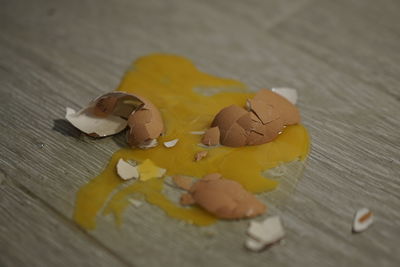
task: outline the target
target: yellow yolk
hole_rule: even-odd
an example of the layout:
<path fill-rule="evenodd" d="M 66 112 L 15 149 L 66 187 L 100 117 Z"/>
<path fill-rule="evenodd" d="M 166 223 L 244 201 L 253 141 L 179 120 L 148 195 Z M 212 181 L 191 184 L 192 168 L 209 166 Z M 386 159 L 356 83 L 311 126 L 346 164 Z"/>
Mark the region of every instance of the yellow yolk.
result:
<path fill-rule="evenodd" d="M 153 178 L 158 178 L 163 176 L 165 172 L 165 170 L 156 166 L 150 159 L 145 159 L 138 167 L 140 176 L 139 177 L 140 180 L 142 181 L 146 181 Z"/>
<path fill-rule="evenodd" d="M 157 172 L 161 168 L 167 169 L 166 176 L 183 175 L 199 177 L 215 172 L 221 173 L 225 178 L 234 180 L 240 183 L 248 190 L 254 193 L 259 193 L 273 190 L 277 185 L 276 181 L 263 177 L 261 173 L 282 163 L 306 158 L 309 148 L 309 137 L 305 128 L 301 125 L 288 126 L 274 141 L 263 145 L 234 148 L 222 146 L 206 148 L 199 146 L 201 136 L 189 133 L 195 131 L 202 131 L 208 128 L 215 115 L 224 107 L 234 104 L 244 106 L 247 98 L 252 98 L 254 94 L 247 90 L 245 85 L 238 81 L 220 78 L 201 72 L 188 60 L 179 56 L 164 54 L 155 54 L 138 59 L 126 74 L 117 90 L 138 94 L 147 98 L 161 110 L 167 132 L 160 139 L 157 147 L 144 150 L 138 149 L 121 149 L 115 153 L 105 170 L 86 185 L 81 188 L 77 195 L 74 220 L 86 229 L 95 229 L 97 213 L 105 206 L 104 214 L 113 213 L 120 224 L 122 211 L 129 205 L 128 197 L 137 192 L 143 194 L 147 201 L 163 209 L 169 216 L 199 225 L 207 225 L 217 221 L 215 217 L 195 206 L 188 208 L 174 203 L 163 194 L 164 178 L 147 179 L 146 181 L 137 181 L 119 191 L 106 203 L 106 201 L 114 190 L 124 182 L 116 173 L 116 164 L 120 158 L 144 162 L 148 172 Z M 195 154 L 202 150 L 208 150 L 208 156 L 198 162 L 194 161 Z M 162 143 L 176 138 L 180 140 L 173 148 L 166 148 Z"/>

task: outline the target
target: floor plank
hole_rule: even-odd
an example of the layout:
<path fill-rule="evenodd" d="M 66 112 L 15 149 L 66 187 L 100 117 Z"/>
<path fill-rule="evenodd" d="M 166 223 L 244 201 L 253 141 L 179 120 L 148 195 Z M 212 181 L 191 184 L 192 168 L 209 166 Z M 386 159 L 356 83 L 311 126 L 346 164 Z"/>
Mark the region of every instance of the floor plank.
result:
<path fill-rule="evenodd" d="M 59 219 L 47 206 L 25 192 L 26 190 L 16 187 L 8 180 L 3 177 L 0 187 L 0 265 L 5 267 L 18 266 L 127 266 L 131 266 L 116 257 L 100 244 L 80 231 L 77 226 Z"/>
<path fill-rule="evenodd" d="M 322 261 L 328 266 L 395 266 L 400 259 L 398 240 L 399 231 L 400 167 L 398 155 L 400 140 L 397 130 L 399 126 L 397 50 L 395 44 L 399 39 L 396 21 L 397 1 L 383 1 L 379 8 L 371 1 L 295 1 L 228 1 L 139 1 L 117 0 L 110 6 L 109 1 L 39 1 L 5 1 L 0 12 L 0 112 L 5 119 L 0 120 L 0 167 L 8 181 L 13 180 L 28 191 L 21 193 L 19 188 L 7 187 L 5 197 L 18 203 L 33 196 L 39 207 L 29 212 L 22 208 L 3 206 L 8 215 L 6 228 L 19 232 L 21 227 L 10 225 L 10 221 L 28 217 L 43 214 L 55 225 L 65 228 L 67 241 L 52 248 L 50 241 L 41 243 L 37 250 L 60 249 L 78 238 L 88 250 L 80 253 L 73 246 L 67 251 L 71 255 L 86 255 L 97 251 L 92 242 L 98 243 L 100 254 L 104 249 L 122 261 L 137 265 L 157 266 L 168 264 L 172 266 L 218 266 L 225 264 L 236 266 L 259 266 L 266 263 L 282 266 L 302 265 L 319 267 Z M 123 228 L 116 228 L 111 217 L 100 217 L 98 229 L 85 235 L 69 225 L 77 190 L 104 167 L 111 154 L 123 144 L 118 138 L 95 140 L 80 137 L 78 132 L 63 120 L 65 106 L 79 108 L 96 95 L 115 88 L 122 74 L 135 58 L 154 52 L 170 52 L 190 57 L 204 71 L 226 77 L 239 78 L 253 89 L 276 86 L 298 87 L 303 121 L 311 133 L 313 147 L 304 176 L 296 191 L 284 204 L 270 202 L 270 214 L 281 214 L 288 232 L 285 243 L 260 254 L 250 254 L 242 247 L 247 222 L 220 223 L 210 228 L 202 229 L 180 224 L 153 207 L 145 205 L 139 209 L 131 208 L 126 212 Z M 376 214 L 376 225 L 363 235 L 351 235 L 349 231 L 354 210 L 363 206 L 369 206 Z M 15 244 L 7 253 L 7 262 L 18 262 L 17 249 Z M 51 240 L 56 238 L 39 222 L 32 226 Z M 28 248 L 27 256 L 22 261 L 53 262 L 52 258 L 33 259 Z M 13 243 L 12 235 L 4 234 L 6 242 Z M 28 235 L 27 240 L 36 239 Z"/>

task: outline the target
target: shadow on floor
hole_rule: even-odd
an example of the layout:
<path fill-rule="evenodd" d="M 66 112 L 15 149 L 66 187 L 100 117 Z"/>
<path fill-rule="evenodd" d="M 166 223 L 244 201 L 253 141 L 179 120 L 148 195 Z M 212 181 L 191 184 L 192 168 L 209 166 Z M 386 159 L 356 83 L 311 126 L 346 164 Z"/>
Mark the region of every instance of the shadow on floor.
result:
<path fill-rule="evenodd" d="M 56 131 L 60 133 L 65 136 L 69 136 L 72 137 L 79 138 L 81 134 L 81 132 L 72 125 L 67 120 L 61 119 L 55 119 L 57 120 L 53 120 L 53 126 L 52 130 Z"/>

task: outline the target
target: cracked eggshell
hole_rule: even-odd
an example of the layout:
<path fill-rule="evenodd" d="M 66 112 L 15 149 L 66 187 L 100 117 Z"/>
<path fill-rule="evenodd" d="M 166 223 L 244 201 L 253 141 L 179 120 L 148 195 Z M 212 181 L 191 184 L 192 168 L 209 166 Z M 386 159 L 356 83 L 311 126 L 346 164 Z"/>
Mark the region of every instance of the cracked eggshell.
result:
<path fill-rule="evenodd" d="M 182 204 L 194 202 L 212 214 L 219 218 L 228 219 L 236 219 L 254 217 L 266 212 L 266 206 L 254 196 L 243 188 L 240 184 L 234 181 L 222 178 L 220 174 L 216 173 L 214 174 L 206 175 L 200 180 L 193 184 L 189 191 L 189 194 L 182 195 Z"/>
<path fill-rule="evenodd" d="M 164 124 L 161 115 L 160 111 L 150 102 L 144 98 L 140 97 L 144 104 L 141 109 L 134 112 L 129 116 L 128 120 L 128 124 L 130 128 L 128 135 L 128 141 L 129 145 L 134 146 L 141 147 L 146 146 L 162 135 L 164 132 Z"/>
<path fill-rule="evenodd" d="M 219 145 L 220 141 L 220 131 L 218 127 L 213 127 L 205 131 L 203 138 L 202 136 L 202 138 L 201 143 L 208 146 L 212 146 Z"/>
<path fill-rule="evenodd" d="M 66 119 L 74 125 L 78 129 L 87 134 L 98 137 L 103 137 L 119 133 L 128 126 L 131 126 L 128 135 L 128 143 L 132 146 L 144 147 L 148 148 L 158 143 L 153 141 L 158 138 L 164 131 L 164 124 L 159 110 L 148 100 L 140 96 L 123 92 L 109 92 L 95 99 L 85 108 L 78 112 L 75 112 L 71 109 L 67 108 Z"/>
<path fill-rule="evenodd" d="M 219 130 L 220 130 L 221 134 L 229 129 L 234 122 L 235 122 L 241 117 L 247 113 L 247 111 L 243 108 L 236 105 L 232 105 L 225 108 L 224 108 L 220 111 L 218 113 L 215 117 L 211 125 L 213 127 L 214 127 L 218 126 Z"/>
<path fill-rule="evenodd" d="M 244 116 L 249 112 L 244 109 L 236 105 L 232 105 L 222 109 L 215 117 L 211 125 L 213 127 L 211 128 L 218 127 L 220 134 L 220 143 L 227 146 L 237 147 L 246 145 L 246 132 L 237 122 L 240 118 Z"/>
<path fill-rule="evenodd" d="M 260 101 L 275 108 L 279 115 L 285 125 L 289 125 L 298 124 L 300 121 L 300 113 L 296 106 L 293 105 L 290 101 L 278 94 L 266 89 L 260 89 L 256 94 L 252 100 Z"/>
<path fill-rule="evenodd" d="M 266 124 L 275 120 L 279 118 L 280 117 L 278 111 L 272 106 L 262 101 L 255 99 L 249 99 L 248 102 L 248 106 L 251 111 L 253 111 L 253 115 L 254 113 L 262 123 L 262 124 Z"/>
<path fill-rule="evenodd" d="M 70 122 L 73 126 L 77 128 L 81 131 L 91 136 L 96 137 L 104 137 L 119 133 L 126 128 L 127 124 L 126 120 L 119 117 L 111 115 L 106 117 L 96 117 L 93 113 L 93 108 L 85 108 L 80 111 L 76 112 L 72 109 L 67 107 L 65 119 Z"/>
<path fill-rule="evenodd" d="M 247 101 L 247 110 L 238 106 L 234 105 L 224 108 L 216 115 L 209 130 L 218 128 L 220 133 L 220 143 L 225 146 L 238 147 L 248 145 L 260 145 L 274 140 L 283 130 L 286 125 L 296 124 L 300 122 L 300 115 L 297 108 L 285 98 L 269 90 L 261 89 L 253 98 Z M 202 140 L 202 144 L 208 144 L 209 140 Z"/>
<path fill-rule="evenodd" d="M 118 116 L 127 119 L 131 113 L 145 105 L 144 101 L 140 97 L 136 95 L 123 92 L 111 92 L 100 96 L 91 102 L 89 106 L 93 108 L 93 114 L 98 117 L 106 117 L 110 115 Z"/>

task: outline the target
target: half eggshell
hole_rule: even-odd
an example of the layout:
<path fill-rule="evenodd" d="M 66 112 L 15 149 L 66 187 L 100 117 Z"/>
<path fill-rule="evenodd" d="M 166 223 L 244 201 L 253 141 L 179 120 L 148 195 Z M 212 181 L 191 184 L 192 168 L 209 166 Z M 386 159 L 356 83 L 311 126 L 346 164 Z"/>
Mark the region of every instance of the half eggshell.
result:
<path fill-rule="evenodd" d="M 119 133 L 128 126 L 130 127 L 127 138 L 130 145 L 140 147 L 151 147 L 157 144 L 156 140 L 164 131 L 164 124 L 159 110 L 148 100 L 140 96 L 123 92 L 110 92 L 99 97 L 94 100 L 85 108 L 77 112 L 69 108 L 67 110 L 66 119 L 77 128 L 86 134 L 97 137 L 103 137 Z"/>
<path fill-rule="evenodd" d="M 212 129 L 219 129 L 220 141 L 222 145 L 233 147 L 238 147 L 248 145 L 260 145 L 274 140 L 283 130 L 285 126 L 300 123 L 300 114 L 298 110 L 290 101 L 278 94 L 266 89 L 262 89 L 255 95 L 253 99 L 248 99 L 246 109 L 236 105 L 232 105 L 222 109 L 215 117 L 210 128 L 202 138 L 203 145 L 211 145 L 209 136 Z"/>
<path fill-rule="evenodd" d="M 185 205 L 192 204 L 197 204 L 212 214 L 219 218 L 226 219 L 235 219 L 255 217 L 265 212 L 267 207 L 253 195 L 247 191 L 237 182 L 231 180 L 225 179 L 218 173 L 214 173 L 205 176 L 192 185 L 187 194 L 182 195 L 181 199 L 181 203 Z"/>

